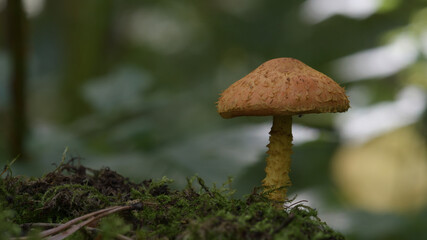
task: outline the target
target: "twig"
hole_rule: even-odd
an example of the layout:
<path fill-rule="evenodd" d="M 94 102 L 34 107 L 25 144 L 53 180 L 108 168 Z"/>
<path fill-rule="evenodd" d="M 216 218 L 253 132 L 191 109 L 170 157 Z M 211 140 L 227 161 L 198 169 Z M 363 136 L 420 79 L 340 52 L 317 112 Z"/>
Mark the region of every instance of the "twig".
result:
<path fill-rule="evenodd" d="M 50 240 L 61 240 L 69 236 L 80 229 L 81 228 L 87 225 L 96 219 L 95 217 L 91 217 L 88 219 L 87 220 L 75 225 L 73 225 L 65 231 L 63 231 L 59 233 L 48 238 Z"/>
<path fill-rule="evenodd" d="M 51 236 L 48 240 L 61 240 L 69 236 L 83 227 L 84 227 L 94 221 L 113 213 L 124 210 L 135 208 L 135 205 L 131 205 L 127 206 L 116 206 L 103 209 L 82 216 L 71 220 L 63 224 L 57 225 L 56 227 L 41 232 L 39 236 L 43 238 Z M 24 240 L 29 239 L 26 237 L 22 237 L 18 238 L 14 238 L 14 240 Z"/>
<path fill-rule="evenodd" d="M 81 228 L 89 224 L 94 221 L 99 219 L 103 217 L 119 211 L 128 209 L 133 208 L 130 206 L 119 206 L 115 208 L 105 212 L 101 213 L 98 215 L 91 217 L 85 221 L 78 224 L 74 225 L 65 231 L 53 236 L 48 239 L 50 240 L 61 240 L 69 236 L 80 229 Z"/>
<path fill-rule="evenodd" d="M 99 214 L 109 211 L 109 210 L 117 208 L 117 206 L 116 206 L 108 208 L 99 210 L 100 211 L 93 212 L 82 216 L 69 221 L 54 228 L 41 232 L 40 235 L 42 237 L 46 237 L 59 232 L 65 229 L 66 229 L 72 225 L 86 219 L 96 215 Z"/>
<path fill-rule="evenodd" d="M 62 224 L 54 223 L 28 223 L 24 224 L 21 224 L 21 228 L 26 227 L 41 227 L 45 228 L 54 227 L 60 226 Z M 132 238 L 130 238 L 121 234 L 117 234 L 116 237 L 117 239 L 122 240 L 132 240 Z M 101 230 L 97 228 L 85 226 L 85 229 L 90 231 L 97 232 L 101 232 Z"/>

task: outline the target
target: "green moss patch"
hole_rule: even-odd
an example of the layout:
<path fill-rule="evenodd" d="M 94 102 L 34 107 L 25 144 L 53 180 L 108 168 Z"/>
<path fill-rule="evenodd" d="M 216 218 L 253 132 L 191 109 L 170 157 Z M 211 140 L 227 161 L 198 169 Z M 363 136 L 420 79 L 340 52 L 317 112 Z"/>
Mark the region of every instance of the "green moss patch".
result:
<path fill-rule="evenodd" d="M 109 215 L 70 236 L 75 239 L 92 239 L 97 237 L 103 239 L 115 239 L 116 237 L 136 239 L 344 239 L 342 235 L 334 231 L 318 218 L 316 210 L 300 204 L 287 202 L 283 210 L 276 209 L 273 203 L 256 190 L 242 199 L 233 199 L 233 192 L 226 183 L 220 187 L 207 187 L 200 177 L 189 178 L 187 186 L 181 190 L 170 189 L 171 180 L 164 178 L 159 181 L 146 180 L 140 183 L 135 183 L 107 168 L 96 170 L 77 165 L 71 161 L 40 178 L 32 178 L 7 176 L 0 179 L 0 239 L 8 239 L 12 236 L 28 235 L 31 228 L 38 226 L 40 232 L 46 227 L 65 222 L 98 210 L 113 206 L 133 205 L 137 207 Z"/>

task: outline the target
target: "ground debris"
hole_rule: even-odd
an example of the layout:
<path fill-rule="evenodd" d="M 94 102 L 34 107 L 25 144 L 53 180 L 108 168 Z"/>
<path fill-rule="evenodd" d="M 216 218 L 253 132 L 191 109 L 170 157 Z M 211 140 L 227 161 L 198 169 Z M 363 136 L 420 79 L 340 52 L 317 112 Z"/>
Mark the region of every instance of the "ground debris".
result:
<path fill-rule="evenodd" d="M 182 190 L 174 190 L 170 188 L 171 179 L 164 178 L 159 181 L 145 180 L 140 183 L 135 183 L 108 168 L 94 170 L 75 163 L 76 158 L 62 164 L 55 170 L 39 178 L 28 178 L 20 176 L 0 178 L 0 229 L 11 229 L 0 234 L 0 238 L 17 236 L 17 225 L 21 235 L 29 235 L 28 226 L 46 226 L 69 222 L 91 213 L 116 206 L 131 206 L 129 210 L 115 213 L 73 233 L 74 239 L 90 239 L 106 237 L 110 239 L 117 237 L 136 239 L 332 239 L 344 239 L 342 235 L 334 231 L 318 218 L 315 210 L 301 204 L 286 203 L 289 207 L 279 210 L 261 193 L 256 189 L 244 199 L 235 199 L 232 195 L 233 190 L 224 185 L 220 188 L 206 186 L 203 180 L 198 177 L 189 178 L 187 187 Z"/>

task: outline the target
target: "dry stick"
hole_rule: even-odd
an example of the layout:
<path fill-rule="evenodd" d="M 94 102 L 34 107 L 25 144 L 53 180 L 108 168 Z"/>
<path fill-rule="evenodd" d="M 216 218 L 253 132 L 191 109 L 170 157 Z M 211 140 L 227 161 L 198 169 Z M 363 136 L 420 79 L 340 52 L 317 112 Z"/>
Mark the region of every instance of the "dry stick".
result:
<path fill-rule="evenodd" d="M 114 206 L 112 207 L 111 207 L 99 210 L 95 212 L 90 213 L 77 218 L 71 220 L 63 224 L 61 224 L 54 228 L 43 231 L 38 235 L 42 238 L 43 238 L 62 231 L 67 228 L 78 222 L 98 214 L 106 212 L 119 207 L 120 206 Z M 16 240 L 24 240 L 29 239 L 26 237 L 22 237 L 18 238 L 13 238 Z"/>
<path fill-rule="evenodd" d="M 89 220 L 79 224 L 77 226 L 81 226 L 71 233 L 73 233 L 88 224 L 93 221 L 101 218 L 107 215 L 114 213 L 118 211 L 125 210 L 137 207 L 134 203 L 133 205 L 123 206 L 115 206 L 99 210 L 82 216 L 69 221 L 63 224 L 36 223 L 30 225 L 43 227 L 50 226 L 55 226 L 54 228 L 46 230 L 40 233 L 40 237 L 44 238 L 49 236 L 60 232 L 70 227 L 71 225 L 74 230 L 75 226 L 74 224 L 78 222 L 86 219 L 91 218 L 89 222 Z M 123 240 L 128 240 L 131 239 L 123 235 L 118 234 L 116 237 Z M 21 237 L 19 238 L 13 238 L 13 240 L 26 240 L 28 237 Z M 156 203 L 144 202 L 144 204 L 151 205 L 157 205 Z M 67 236 L 71 235 L 70 233 Z M 67 232 L 68 233 L 68 229 Z"/>
<path fill-rule="evenodd" d="M 61 232 L 56 235 L 55 235 L 48 239 L 51 240 L 61 240 L 69 236 L 80 229 L 81 228 L 89 224 L 94 221 L 99 219 L 110 214 L 123 210 L 131 208 L 131 206 L 117 206 L 119 207 L 110 210 L 106 212 L 100 213 L 100 214 L 90 218 L 84 222 L 82 222 L 76 225 L 74 225 L 70 228 L 63 232 Z"/>
<path fill-rule="evenodd" d="M 69 221 L 54 228 L 44 231 L 40 233 L 40 237 L 44 238 L 57 233 L 59 234 L 55 235 L 48 239 L 63 239 L 67 237 L 76 231 L 95 220 L 99 219 L 107 215 L 120 211 L 134 208 L 138 205 L 134 205 L 122 206 L 115 206 L 99 210 L 100 211 L 93 212 L 74 219 Z M 121 239 L 126 240 L 131 239 L 119 234 L 117 237 Z M 14 238 L 14 240 L 26 240 L 28 237 L 21 237 L 19 238 Z M 74 224 L 86 219 L 87 220 L 76 225 Z M 154 203 L 146 202 L 146 204 L 152 204 L 157 205 Z M 67 229 L 64 233 L 59 233 L 65 229 Z M 66 228 L 72 227 L 69 229 Z"/>
<path fill-rule="evenodd" d="M 90 218 L 85 221 L 78 224 L 72 226 L 68 229 L 65 231 L 59 233 L 49 238 L 49 240 L 61 240 L 69 236 L 80 229 L 81 228 L 89 224 L 94 221 L 99 219 L 103 217 L 119 211 L 126 210 L 132 208 L 132 206 L 118 206 L 113 209 L 103 212 L 95 216 L 90 217 Z"/>
<path fill-rule="evenodd" d="M 25 226 L 34 227 L 41 227 L 48 228 L 60 226 L 62 224 L 54 223 L 26 223 L 28 224 L 23 224 L 22 223 L 21 228 Z M 117 239 L 122 240 L 132 240 L 132 238 L 130 238 L 121 234 L 117 234 L 116 237 Z M 96 232 L 101 232 L 101 230 L 97 228 L 85 226 L 85 229 Z"/>
<path fill-rule="evenodd" d="M 40 233 L 40 237 L 46 237 L 50 235 L 55 234 L 65 229 L 78 222 L 93 216 L 95 215 L 109 211 L 109 210 L 117 208 L 118 206 L 108 208 L 99 210 L 100 211 L 93 212 L 82 216 L 69 221 L 57 227 L 44 231 Z"/>
<path fill-rule="evenodd" d="M 95 220 L 95 217 L 90 217 L 90 218 L 84 221 L 79 223 L 80 224 L 73 225 L 65 231 L 59 233 L 53 236 L 48 238 L 48 240 L 60 240 L 65 238 L 69 236 L 80 229 L 82 227 L 83 227 L 88 224 Z"/>

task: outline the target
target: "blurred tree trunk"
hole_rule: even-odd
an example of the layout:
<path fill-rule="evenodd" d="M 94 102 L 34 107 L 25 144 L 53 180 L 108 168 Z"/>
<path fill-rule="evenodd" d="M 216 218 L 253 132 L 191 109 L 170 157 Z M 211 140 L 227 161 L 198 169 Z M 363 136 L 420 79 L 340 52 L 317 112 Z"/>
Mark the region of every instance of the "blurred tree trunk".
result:
<path fill-rule="evenodd" d="M 7 32 L 9 51 L 12 66 L 10 78 L 11 96 L 10 125 L 9 135 L 10 153 L 13 158 L 18 155 L 25 156 L 24 143 L 25 134 L 27 129 L 26 112 L 26 92 L 25 94 L 27 67 L 27 21 L 21 0 L 8 0 L 7 3 L 6 13 L 7 17 Z"/>
<path fill-rule="evenodd" d="M 110 19 L 112 8 L 112 0 L 95 0 L 87 1 L 83 0 L 77 1 L 73 0 L 60 1 L 60 6 L 63 13 L 61 17 L 63 26 L 61 34 L 64 38 L 65 52 L 65 58 L 64 79 L 62 85 L 61 93 L 64 100 L 62 104 L 64 107 L 61 116 L 63 122 L 68 123 L 73 121 L 87 114 L 92 110 L 82 95 L 82 87 L 91 78 L 104 74 L 107 68 L 106 63 L 108 60 L 108 46 Z"/>

